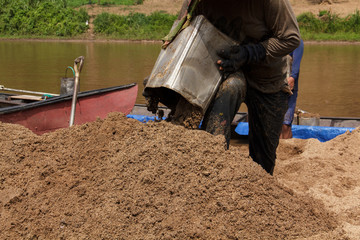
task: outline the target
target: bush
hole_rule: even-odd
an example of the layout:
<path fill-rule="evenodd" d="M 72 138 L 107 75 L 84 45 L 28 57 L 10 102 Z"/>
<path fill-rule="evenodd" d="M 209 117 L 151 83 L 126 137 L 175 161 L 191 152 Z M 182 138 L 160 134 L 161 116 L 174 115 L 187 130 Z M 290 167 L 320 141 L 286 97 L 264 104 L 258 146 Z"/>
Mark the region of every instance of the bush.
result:
<path fill-rule="evenodd" d="M 94 32 L 104 35 L 125 39 L 136 39 L 159 40 L 167 34 L 176 18 L 176 16 L 160 12 L 156 12 L 148 16 L 144 15 L 146 14 L 134 13 L 126 16 L 122 16 L 106 13 L 98 14 L 94 21 Z"/>
<path fill-rule="evenodd" d="M 310 13 L 305 13 L 300 15 L 299 15 L 297 19 L 300 29 L 306 29 L 307 31 L 316 32 L 320 32 L 322 27 L 322 23 L 321 23 L 320 19 L 316 18 L 314 14 Z"/>
<path fill-rule="evenodd" d="M 351 15 L 344 19 L 339 17 L 335 14 L 333 14 L 328 11 L 320 11 L 317 17 L 311 13 L 306 13 L 299 15 L 297 19 L 299 24 L 300 30 L 305 31 L 309 33 L 328 33 L 330 34 L 342 32 L 347 33 L 359 33 L 360 29 L 360 15 L 358 10 L 356 13 Z"/>
<path fill-rule="evenodd" d="M 355 13 L 355 14 L 350 15 L 345 19 L 344 24 L 344 31 L 349 32 L 360 33 L 360 14 L 358 10 Z"/>
<path fill-rule="evenodd" d="M 78 11 L 68 7 L 66 0 L 57 1 L 53 0 L 20 0 L 16 1 L 4 0 L 0 0 L 3 6 L 0 12 L 0 34 L 13 35 L 27 35 L 50 36 L 72 36 L 83 33 L 88 29 L 86 22 L 90 19 L 86 11 L 82 9 Z"/>

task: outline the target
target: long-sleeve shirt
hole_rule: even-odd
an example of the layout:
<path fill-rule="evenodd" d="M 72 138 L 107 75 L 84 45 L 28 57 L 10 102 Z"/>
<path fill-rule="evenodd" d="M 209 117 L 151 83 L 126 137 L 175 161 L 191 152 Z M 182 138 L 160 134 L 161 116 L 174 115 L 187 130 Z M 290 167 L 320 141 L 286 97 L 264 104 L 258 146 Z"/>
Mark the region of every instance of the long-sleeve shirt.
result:
<path fill-rule="evenodd" d="M 300 35 L 295 15 L 288 0 L 204 0 L 199 1 L 193 15 L 203 15 L 216 27 L 224 33 L 234 39 L 240 44 L 259 43 L 263 45 L 266 50 L 266 59 L 262 63 L 249 65 L 243 68 L 244 73 L 250 86 L 264 93 L 272 93 L 280 91 L 283 87 L 286 79 L 287 69 L 286 56 L 298 47 L 300 43 Z M 182 11 L 179 16 L 184 17 L 189 5 L 197 0 L 185 0 Z"/>
<path fill-rule="evenodd" d="M 291 72 L 290 76 L 294 78 L 295 79 L 294 90 L 295 91 L 299 90 L 298 89 L 298 82 L 300 71 L 300 65 L 302 58 L 304 50 L 304 44 L 302 40 L 298 48 L 295 49 L 290 55 L 292 58 L 292 63 Z"/>

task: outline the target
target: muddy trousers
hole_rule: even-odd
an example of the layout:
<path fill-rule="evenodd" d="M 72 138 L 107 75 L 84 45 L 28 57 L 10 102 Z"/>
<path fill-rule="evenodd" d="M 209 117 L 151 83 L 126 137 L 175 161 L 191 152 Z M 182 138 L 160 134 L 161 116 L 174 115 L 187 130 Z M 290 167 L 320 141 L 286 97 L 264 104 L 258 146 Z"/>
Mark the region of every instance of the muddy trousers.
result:
<path fill-rule="evenodd" d="M 240 73 L 238 74 L 233 74 L 223 82 L 220 86 L 214 99 L 209 106 L 204 116 L 202 123 L 201 128 L 214 135 L 224 135 L 227 143 L 227 149 L 229 146 L 231 135 L 231 123 L 235 116 L 241 104 L 245 101 L 246 91 L 246 84 L 245 77 Z"/>
<path fill-rule="evenodd" d="M 279 137 L 281 132 L 283 121 L 287 108 L 287 102 L 288 94 L 281 91 L 270 94 L 266 94 L 250 87 L 247 87 L 243 77 L 232 76 L 223 82 L 218 91 L 215 98 L 209 107 L 204 117 L 202 128 L 208 132 L 215 135 L 223 134 L 229 147 L 231 132 L 231 123 L 241 104 L 245 102 L 248 109 L 249 133 L 249 153 L 253 160 L 264 168 L 268 173 L 272 175 L 274 170 L 276 155 L 276 150 L 279 143 Z"/>

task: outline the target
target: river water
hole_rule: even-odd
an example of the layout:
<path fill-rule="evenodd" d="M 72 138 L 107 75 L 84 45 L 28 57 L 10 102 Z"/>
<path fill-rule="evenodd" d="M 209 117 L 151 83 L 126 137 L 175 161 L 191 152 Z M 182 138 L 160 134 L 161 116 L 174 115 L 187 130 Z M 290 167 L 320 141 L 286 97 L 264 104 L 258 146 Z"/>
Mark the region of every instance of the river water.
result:
<path fill-rule="evenodd" d="M 69 69 L 66 73 L 67 66 L 74 67 L 74 59 L 81 55 L 85 57 L 84 65 L 80 77 L 80 90 L 83 91 L 137 82 L 139 86 L 137 103 L 144 103 L 145 99 L 141 95 L 143 88 L 142 83 L 144 78 L 150 74 L 161 48 L 161 43 L 138 43 L 106 41 L 102 42 L 80 41 L 41 41 L 1 40 L 0 45 L 0 85 L 11 88 L 52 93 L 59 93 L 61 78 L 66 76 L 71 77 L 73 72 Z M 322 116 L 353 117 L 360 117 L 360 75 L 358 70 L 360 65 L 360 45 L 328 44 L 305 44 L 305 49 L 300 71 L 298 107 L 303 110 L 313 113 L 318 113 Z"/>

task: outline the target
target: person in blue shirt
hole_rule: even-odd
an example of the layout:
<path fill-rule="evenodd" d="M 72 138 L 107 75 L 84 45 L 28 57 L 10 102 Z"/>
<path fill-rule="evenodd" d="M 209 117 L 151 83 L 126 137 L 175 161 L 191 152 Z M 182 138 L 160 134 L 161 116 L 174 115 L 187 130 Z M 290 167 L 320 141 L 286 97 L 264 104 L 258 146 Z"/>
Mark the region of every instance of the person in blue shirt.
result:
<path fill-rule="evenodd" d="M 291 54 L 290 52 L 291 64 L 291 73 L 287 80 L 288 80 L 288 82 L 289 86 L 293 93 L 288 99 L 288 109 L 284 117 L 283 125 L 282 130 L 280 137 L 281 139 L 285 139 L 292 138 L 292 129 L 291 129 L 294 116 L 297 99 L 298 93 L 298 84 L 300 69 L 300 64 L 302 59 L 304 48 L 304 44 L 302 39 L 300 43 L 299 47 L 295 49 Z"/>

